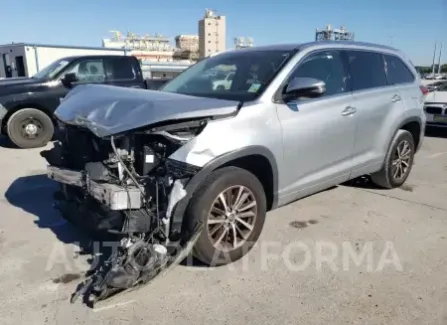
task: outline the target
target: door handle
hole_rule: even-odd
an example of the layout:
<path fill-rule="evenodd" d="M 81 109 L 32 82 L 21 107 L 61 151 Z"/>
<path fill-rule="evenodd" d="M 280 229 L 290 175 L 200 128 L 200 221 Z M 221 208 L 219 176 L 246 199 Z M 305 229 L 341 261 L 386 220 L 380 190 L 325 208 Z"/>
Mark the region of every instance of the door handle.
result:
<path fill-rule="evenodd" d="M 342 116 L 346 116 L 353 115 L 357 111 L 355 107 L 349 106 L 348 106 L 341 112 Z"/>
<path fill-rule="evenodd" d="M 392 99 L 392 102 L 397 102 L 401 101 L 401 97 L 398 95 L 394 95 Z"/>

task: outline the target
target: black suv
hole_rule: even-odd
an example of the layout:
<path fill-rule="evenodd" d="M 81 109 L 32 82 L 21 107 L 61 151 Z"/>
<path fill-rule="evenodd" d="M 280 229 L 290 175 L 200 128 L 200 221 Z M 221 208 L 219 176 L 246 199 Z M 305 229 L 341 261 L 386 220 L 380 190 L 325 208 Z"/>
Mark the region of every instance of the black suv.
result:
<path fill-rule="evenodd" d="M 21 148 L 32 148 L 44 146 L 52 139 L 57 125 L 53 117 L 53 113 L 62 99 L 75 85 L 95 83 L 138 88 L 146 88 L 139 62 L 134 56 L 121 56 L 103 55 L 101 56 L 79 56 L 60 59 L 54 62 L 30 78 L 11 78 L 0 80 L 0 133 L 7 135 L 14 144 Z"/>

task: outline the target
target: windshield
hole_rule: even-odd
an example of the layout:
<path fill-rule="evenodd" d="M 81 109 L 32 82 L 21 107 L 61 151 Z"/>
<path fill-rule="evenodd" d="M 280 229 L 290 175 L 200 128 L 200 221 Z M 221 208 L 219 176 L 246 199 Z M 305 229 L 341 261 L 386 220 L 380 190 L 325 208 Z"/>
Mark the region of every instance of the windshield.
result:
<path fill-rule="evenodd" d="M 55 76 L 71 62 L 65 59 L 60 59 L 47 66 L 43 69 L 36 73 L 32 78 L 41 79 L 51 79 Z"/>
<path fill-rule="evenodd" d="M 231 100 L 246 101 L 250 101 L 256 99 L 265 89 L 285 62 L 293 55 L 293 51 L 245 51 L 241 50 L 220 54 L 203 60 L 194 65 L 169 82 L 159 90 L 201 97 L 207 97 Z"/>

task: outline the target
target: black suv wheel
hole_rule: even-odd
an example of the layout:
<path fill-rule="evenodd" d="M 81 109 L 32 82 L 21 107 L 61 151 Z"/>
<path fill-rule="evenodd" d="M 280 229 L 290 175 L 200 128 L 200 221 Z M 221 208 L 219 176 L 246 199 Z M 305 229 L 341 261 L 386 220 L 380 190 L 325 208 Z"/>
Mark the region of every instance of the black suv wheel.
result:
<path fill-rule="evenodd" d="M 24 108 L 26 109 L 21 109 L 11 115 L 7 123 L 6 130 L 9 138 L 14 144 L 20 148 L 35 148 L 44 146 L 52 139 L 54 132 L 54 126 L 52 121 L 48 115 L 39 110 L 31 108 Z"/>

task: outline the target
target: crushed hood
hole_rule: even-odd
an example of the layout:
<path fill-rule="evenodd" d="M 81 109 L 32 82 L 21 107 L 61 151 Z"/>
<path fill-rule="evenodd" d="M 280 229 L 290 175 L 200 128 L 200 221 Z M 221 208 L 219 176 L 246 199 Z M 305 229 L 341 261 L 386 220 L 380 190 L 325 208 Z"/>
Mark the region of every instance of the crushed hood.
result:
<path fill-rule="evenodd" d="M 80 85 L 68 93 L 55 112 L 56 117 L 64 123 L 86 127 L 99 137 L 112 135 L 164 121 L 206 117 L 221 117 L 233 114 L 237 111 L 238 102 L 218 99 L 189 96 L 180 94 L 104 85 Z"/>

